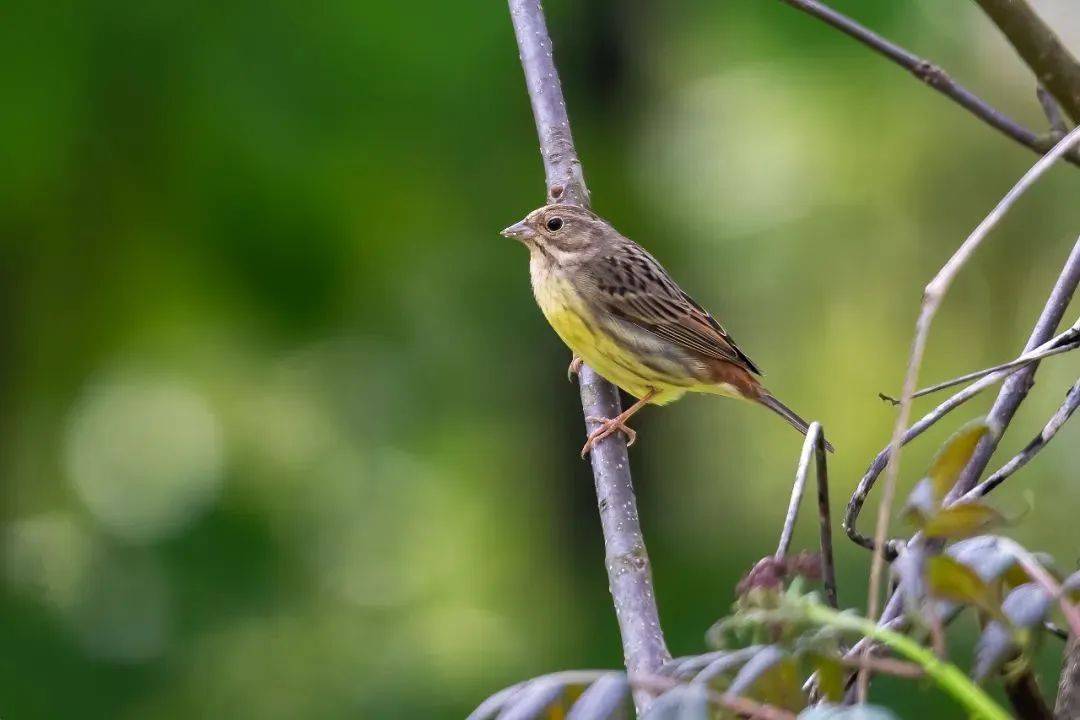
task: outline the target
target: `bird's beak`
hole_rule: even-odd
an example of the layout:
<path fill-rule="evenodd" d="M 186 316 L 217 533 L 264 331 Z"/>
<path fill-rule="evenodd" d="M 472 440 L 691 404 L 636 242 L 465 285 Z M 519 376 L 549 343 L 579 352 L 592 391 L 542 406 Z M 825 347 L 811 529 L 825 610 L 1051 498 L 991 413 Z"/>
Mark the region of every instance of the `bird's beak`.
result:
<path fill-rule="evenodd" d="M 530 239 L 536 236 L 535 231 L 527 224 L 525 220 L 521 221 L 504 229 L 499 233 L 504 237 L 516 239 L 522 241 Z"/>

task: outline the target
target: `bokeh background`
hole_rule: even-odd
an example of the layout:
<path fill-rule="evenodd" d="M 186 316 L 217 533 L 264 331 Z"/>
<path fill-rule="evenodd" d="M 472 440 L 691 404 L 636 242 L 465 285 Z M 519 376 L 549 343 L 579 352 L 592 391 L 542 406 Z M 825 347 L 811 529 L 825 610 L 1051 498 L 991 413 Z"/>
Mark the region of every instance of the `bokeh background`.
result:
<path fill-rule="evenodd" d="M 0 475 L 0 712 L 6 718 L 450 718 L 462 716 L 486 695 L 520 678 L 569 667 L 618 667 L 621 661 L 588 465 L 576 457 L 583 435 L 576 390 L 563 377 L 569 356 L 532 304 L 523 249 L 496 233 L 543 201 L 542 168 L 507 11 L 501 2 L 13 1 L 0 20 Z M 575 133 L 597 210 L 656 253 L 691 292 L 721 318 L 790 405 L 823 422 L 838 450 L 831 463 L 835 513 L 888 435 L 894 412 L 876 394 L 897 391 L 922 285 L 1034 158 L 861 46 L 776 1 L 549 1 L 548 9 Z M 728 608 L 739 574 L 774 547 L 800 442 L 776 417 L 733 402 L 697 397 L 641 415 L 632 461 L 664 626 L 675 654 L 703 651 L 705 629 Z M 934 328 L 923 378 L 934 381 L 1014 356 L 1080 229 L 1080 170 L 1058 167 L 1026 198 L 958 280 Z M 847 1 L 834 5 L 947 68 L 956 78 L 1031 127 L 1045 129 L 1029 74 L 973 3 L 958 0 L 876 3 Z M 1074 424 L 995 498 L 1009 513 L 1035 503 L 1014 535 L 1076 567 L 1080 425 Z M 1078 373 L 1075 357 L 1051 360 L 1003 444 L 1001 461 L 1040 428 Z M 929 688 L 881 684 L 876 693 L 907 717 L 954 718 L 956 709 Z M 905 453 L 901 492 L 912 484 L 945 435 L 989 406 L 990 396 L 962 409 Z M 839 540 L 841 602 L 864 605 L 868 555 Z M 1080 49 L 1080 16 L 1067 0 L 1034 3 L 1074 49 Z M 796 543 L 813 545 L 814 523 L 805 518 Z M 1052 678 L 1058 649 L 1052 640 L 1042 670 Z M 973 637 L 970 621 L 955 629 L 958 647 Z"/>

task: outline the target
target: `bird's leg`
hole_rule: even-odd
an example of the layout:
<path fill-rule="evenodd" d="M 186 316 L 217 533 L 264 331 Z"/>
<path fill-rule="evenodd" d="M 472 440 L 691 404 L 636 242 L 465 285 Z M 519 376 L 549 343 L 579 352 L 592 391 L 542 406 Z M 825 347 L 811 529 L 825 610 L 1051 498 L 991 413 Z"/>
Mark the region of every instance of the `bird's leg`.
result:
<path fill-rule="evenodd" d="M 581 358 L 575 354 L 572 358 L 567 370 L 567 379 L 572 382 L 574 376 L 578 375 L 582 366 L 583 362 Z"/>
<path fill-rule="evenodd" d="M 628 447 L 636 441 L 636 433 L 624 423 L 636 413 L 657 394 L 656 389 L 652 389 L 627 409 L 614 418 L 605 418 L 593 416 L 585 417 L 588 422 L 598 422 L 602 425 L 591 433 L 581 451 L 582 458 L 591 451 L 595 445 L 616 431 L 621 431 L 626 435 Z"/>

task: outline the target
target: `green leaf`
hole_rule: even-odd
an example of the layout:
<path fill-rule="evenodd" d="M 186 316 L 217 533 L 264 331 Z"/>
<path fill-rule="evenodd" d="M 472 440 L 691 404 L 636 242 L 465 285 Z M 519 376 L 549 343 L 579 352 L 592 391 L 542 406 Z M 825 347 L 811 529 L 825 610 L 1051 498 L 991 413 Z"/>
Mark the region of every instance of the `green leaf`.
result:
<path fill-rule="evenodd" d="M 743 695 L 777 707 L 797 711 L 805 706 L 806 699 L 801 690 L 801 682 L 794 659 L 778 646 L 766 646 L 743 666 L 730 685 L 728 692 L 734 695 Z"/>
<path fill-rule="evenodd" d="M 1001 614 L 995 604 L 992 589 L 969 567 L 946 555 L 937 555 L 927 559 L 926 582 L 930 594 L 938 598 L 975 606 L 994 615 Z"/>
<path fill-rule="evenodd" d="M 949 439 L 934 459 L 926 475 L 932 483 L 936 500 L 939 504 L 953 486 L 960 473 L 970 460 L 980 440 L 991 432 L 991 427 L 983 418 L 966 424 Z"/>
<path fill-rule="evenodd" d="M 817 686 L 820 693 L 827 701 L 839 703 L 844 699 L 844 679 L 845 673 L 842 665 L 836 658 L 824 655 L 815 655 L 812 659 L 812 663 L 817 674 Z"/>
<path fill-rule="evenodd" d="M 977 534 L 1003 521 L 1001 514 L 987 505 L 975 502 L 952 505 L 942 510 L 926 521 L 922 528 L 925 535 L 932 538 L 953 539 L 966 538 Z"/>

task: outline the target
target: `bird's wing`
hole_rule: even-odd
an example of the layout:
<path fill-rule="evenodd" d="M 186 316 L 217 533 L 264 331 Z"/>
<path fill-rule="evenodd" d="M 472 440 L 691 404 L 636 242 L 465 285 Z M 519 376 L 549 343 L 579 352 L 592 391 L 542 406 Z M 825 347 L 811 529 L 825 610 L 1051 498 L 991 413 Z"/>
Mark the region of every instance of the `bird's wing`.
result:
<path fill-rule="evenodd" d="M 612 314 L 676 345 L 704 356 L 737 364 L 760 376 L 761 371 L 714 318 L 675 283 L 661 265 L 641 247 L 629 242 L 595 260 L 593 276 L 604 304 Z"/>

